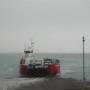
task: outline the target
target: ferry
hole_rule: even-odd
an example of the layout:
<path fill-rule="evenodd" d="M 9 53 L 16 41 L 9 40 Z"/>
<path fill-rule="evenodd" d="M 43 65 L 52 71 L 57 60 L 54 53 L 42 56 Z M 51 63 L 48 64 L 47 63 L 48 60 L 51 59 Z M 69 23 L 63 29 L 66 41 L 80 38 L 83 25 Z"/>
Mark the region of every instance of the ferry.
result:
<path fill-rule="evenodd" d="M 20 69 L 19 73 L 20 71 L 20 76 L 23 77 L 32 77 L 30 76 L 34 77 L 34 76 L 38 77 L 52 75 L 52 76 L 57 74 L 60 73 L 60 60 L 58 59 L 53 59 L 47 58 L 39 59 L 34 57 L 33 48 L 33 44 L 35 43 L 31 42 L 31 46 L 28 47 L 24 49 L 24 54 L 21 59 L 20 62 Z"/>

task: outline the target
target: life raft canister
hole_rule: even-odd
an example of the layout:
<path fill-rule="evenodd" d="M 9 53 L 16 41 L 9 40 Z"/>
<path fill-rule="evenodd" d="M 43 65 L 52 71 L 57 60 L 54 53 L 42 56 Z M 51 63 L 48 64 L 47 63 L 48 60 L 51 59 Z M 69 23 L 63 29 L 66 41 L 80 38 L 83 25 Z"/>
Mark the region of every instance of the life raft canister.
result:
<path fill-rule="evenodd" d="M 60 73 L 60 65 L 58 64 L 52 64 L 48 66 L 48 72 L 51 74 L 55 74 Z"/>
<path fill-rule="evenodd" d="M 27 65 L 20 65 L 20 75 L 23 76 L 27 76 L 28 70 Z"/>

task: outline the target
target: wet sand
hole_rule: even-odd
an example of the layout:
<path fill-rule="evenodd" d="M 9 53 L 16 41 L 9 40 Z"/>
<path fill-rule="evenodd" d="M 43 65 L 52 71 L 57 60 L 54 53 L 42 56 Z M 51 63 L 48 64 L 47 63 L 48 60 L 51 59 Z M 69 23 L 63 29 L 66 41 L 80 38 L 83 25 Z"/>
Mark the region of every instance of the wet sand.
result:
<path fill-rule="evenodd" d="M 46 78 L 45 80 L 34 83 L 21 84 L 20 86 L 15 88 L 16 87 L 12 88 L 14 87 L 11 88 L 6 89 L 8 90 L 83 90 L 82 87 L 83 89 L 83 85 L 82 81 L 80 81 L 68 78 L 68 79 L 57 77 L 48 77 L 50 78 Z"/>

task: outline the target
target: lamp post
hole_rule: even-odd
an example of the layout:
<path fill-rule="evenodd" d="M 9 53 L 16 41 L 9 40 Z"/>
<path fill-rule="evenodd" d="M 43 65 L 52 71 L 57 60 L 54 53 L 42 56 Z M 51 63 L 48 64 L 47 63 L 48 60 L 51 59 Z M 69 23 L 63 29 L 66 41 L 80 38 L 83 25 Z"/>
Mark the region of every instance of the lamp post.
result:
<path fill-rule="evenodd" d="M 83 82 L 86 80 L 85 75 L 85 60 L 84 47 L 85 37 L 83 35 L 82 39 L 83 43 Z"/>

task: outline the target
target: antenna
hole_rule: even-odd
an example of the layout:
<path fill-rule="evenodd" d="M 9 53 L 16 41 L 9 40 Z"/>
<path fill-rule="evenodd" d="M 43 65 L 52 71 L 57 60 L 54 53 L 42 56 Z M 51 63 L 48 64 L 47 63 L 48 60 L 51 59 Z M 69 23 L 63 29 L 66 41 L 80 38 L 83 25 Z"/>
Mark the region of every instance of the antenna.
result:
<path fill-rule="evenodd" d="M 24 49 L 26 49 L 26 41 L 25 39 L 24 45 Z"/>
<path fill-rule="evenodd" d="M 33 39 L 31 38 L 29 39 L 30 45 L 28 45 L 28 49 L 32 52 L 30 53 L 33 53 L 34 43 Z"/>
<path fill-rule="evenodd" d="M 30 45 L 28 45 L 29 49 L 32 49 L 34 47 L 34 42 L 33 42 L 33 39 L 31 38 L 29 39 Z M 31 45 L 31 46 L 30 46 Z"/>

